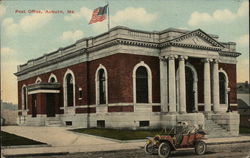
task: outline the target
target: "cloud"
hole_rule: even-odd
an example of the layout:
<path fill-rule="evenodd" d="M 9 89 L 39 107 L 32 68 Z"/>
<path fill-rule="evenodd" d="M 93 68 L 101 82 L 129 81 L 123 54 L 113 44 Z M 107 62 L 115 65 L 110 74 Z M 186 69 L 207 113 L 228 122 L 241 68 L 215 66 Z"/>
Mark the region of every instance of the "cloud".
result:
<path fill-rule="evenodd" d="M 218 10 L 214 11 L 212 14 L 206 13 L 201 13 L 196 11 L 192 13 L 189 20 L 188 19 L 188 24 L 191 26 L 196 26 L 208 24 L 212 24 L 218 22 L 229 23 L 236 19 L 240 17 L 247 16 L 249 11 L 249 7 L 248 9 L 249 2 L 247 1 L 243 2 L 242 2 L 236 13 L 234 13 L 228 9 Z"/>
<path fill-rule="evenodd" d="M 75 41 L 83 37 L 84 33 L 82 31 L 78 30 L 74 31 L 69 31 L 63 32 L 63 33 L 60 37 L 61 40 L 71 41 Z"/>
<path fill-rule="evenodd" d="M 249 34 L 245 34 L 241 36 L 236 40 L 236 42 L 237 44 L 242 47 L 247 47 L 248 46 L 249 48 Z"/>
<path fill-rule="evenodd" d="M 51 14 L 33 14 L 31 15 L 25 16 L 22 18 L 16 23 L 13 18 L 5 18 L 2 23 L 2 25 L 5 30 L 7 35 L 12 36 L 16 35 L 21 32 L 31 32 L 43 27 L 45 25 L 52 19 L 53 15 Z"/>
<path fill-rule="evenodd" d="M 1 55 L 10 55 L 15 53 L 16 51 L 8 47 L 2 47 L 1 50 Z"/>
<path fill-rule="evenodd" d="M 146 24 L 152 23 L 157 17 L 159 15 L 156 13 L 148 13 L 145 8 L 138 8 L 128 7 L 123 10 L 119 11 L 113 16 L 112 17 L 112 23 L 114 23 L 114 25 L 125 24 L 123 23 L 131 22 L 143 25 Z"/>
<path fill-rule="evenodd" d="M 6 7 L 5 6 L 1 4 L 0 7 L 0 17 L 5 15 L 6 11 Z"/>

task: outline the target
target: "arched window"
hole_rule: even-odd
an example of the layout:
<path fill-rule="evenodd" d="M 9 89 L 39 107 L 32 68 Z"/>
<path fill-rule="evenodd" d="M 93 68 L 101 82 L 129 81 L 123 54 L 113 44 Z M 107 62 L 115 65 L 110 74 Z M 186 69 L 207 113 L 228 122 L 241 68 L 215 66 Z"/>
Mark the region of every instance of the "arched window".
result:
<path fill-rule="evenodd" d="M 147 69 L 143 66 L 141 66 L 137 68 L 136 73 L 136 102 L 139 103 L 147 103 L 149 102 L 148 97 L 148 76 Z"/>
<path fill-rule="evenodd" d="M 66 82 L 67 86 L 67 106 L 73 106 L 73 79 L 71 74 L 69 74 L 66 76 L 66 80 L 67 84 Z"/>
<path fill-rule="evenodd" d="M 75 106 L 75 79 L 73 71 L 72 71 L 69 69 L 68 69 L 64 76 L 63 84 L 64 94 L 64 104 L 65 108 L 67 106 Z"/>
<path fill-rule="evenodd" d="M 150 67 L 142 61 L 141 62 L 135 65 L 133 71 L 133 100 L 134 104 L 139 103 L 152 103 L 152 75 Z"/>
<path fill-rule="evenodd" d="M 50 83 L 56 83 L 57 81 L 57 80 L 56 76 L 52 73 L 49 78 L 48 81 Z"/>
<path fill-rule="evenodd" d="M 103 69 L 100 69 L 99 72 L 98 77 L 99 75 L 99 92 L 100 104 L 106 104 L 106 96 L 105 98 L 106 94 L 105 81 L 106 81 L 105 77 L 105 73 Z"/>
<path fill-rule="evenodd" d="M 49 82 L 51 83 L 55 83 L 56 81 L 54 77 L 52 77 Z"/>
<path fill-rule="evenodd" d="M 39 77 L 38 76 L 35 82 L 37 84 L 42 82 L 41 78 Z"/>
<path fill-rule="evenodd" d="M 227 87 L 226 82 L 226 76 L 223 74 L 225 73 L 219 72 L 219 84 L 220 98 L 220 104 L 225 104 L 226 102 L 226 85 Z"/>
<path fill-rule="evenodd" d="M 106 68 L 102 65 L 100 64 L 97 70 L 96 71 L 96 104 L 108 104 L 108 87 L 106 86 L 108 86 L 107 82 L 108 84 L 108 79 L 107 72 Z"/>
<path fill-rule="evenodd" d="M 24 85 L 22 88 L 22 109 L 25 110 L 27 109 L 27 87 Z"/>

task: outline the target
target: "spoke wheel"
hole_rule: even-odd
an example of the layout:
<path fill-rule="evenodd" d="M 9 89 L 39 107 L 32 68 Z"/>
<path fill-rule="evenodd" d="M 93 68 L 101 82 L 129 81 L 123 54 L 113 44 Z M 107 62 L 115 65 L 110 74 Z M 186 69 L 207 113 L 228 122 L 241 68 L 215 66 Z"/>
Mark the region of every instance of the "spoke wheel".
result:
<path fill-rule="evenodd" d="M 154 150 L 154 145 L 151 141 L 151 143 L 147 144 L 149 143 L 145 144 L 144 149 L 145 153 L 148 154 L 153 154 Z"/>
<path fill-rule="evenodd" d="M 203 155 L 206 151 L 206 146 L 205 142 L 201 141 L 198 141 L 195 145 L 195 153 L 198 155 Z"/>
<path fill-rule="evenodd" d="M 170 155 L 171 149 L 170 145 L 169 144 L 169 143 L 164 142 L 160 144 L 158 151 L 158 155 L 162 158 L 166 158 Z"/>

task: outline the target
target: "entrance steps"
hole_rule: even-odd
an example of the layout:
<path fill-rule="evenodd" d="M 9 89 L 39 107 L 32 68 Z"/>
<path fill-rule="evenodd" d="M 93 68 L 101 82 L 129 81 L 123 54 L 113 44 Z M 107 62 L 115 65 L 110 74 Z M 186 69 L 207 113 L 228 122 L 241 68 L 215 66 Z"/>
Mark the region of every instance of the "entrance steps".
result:
<path fill-rule="evenodd" d="M 207 138 L 212 138 L 231 137 L 231 134 L 228 132 L 230 131 L 228 131 L 219 125 L 214 122 L 213 120 L 209 119 L 205 119 L 205 128 L 207 132 L 208 136 L 207 134 Z"/>
<path fill-rule="evenodd" d="M 51 126 L 56 127 L 63 126 L 62 122 L 59 118 L 55 117 L 47 117 L 45 121 L 45 126 Z"/>

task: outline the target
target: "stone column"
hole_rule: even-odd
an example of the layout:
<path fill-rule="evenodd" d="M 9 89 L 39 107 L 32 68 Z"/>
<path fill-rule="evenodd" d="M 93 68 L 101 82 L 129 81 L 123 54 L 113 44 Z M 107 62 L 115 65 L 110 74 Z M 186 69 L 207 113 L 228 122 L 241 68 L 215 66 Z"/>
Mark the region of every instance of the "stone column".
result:
<path fill-rule="evenodd" d="M 180 113 L 186 113 L 186 88 L 185 73 L 185 58 L 184 56 L 180 56 L 179 59 L 179 107 Z"/>
<path fill-rule="evenodd" d="M 169 66 L 168 65 L 169 69 L 169 90 L 168 88 L 169 92 L 169 112 L 172 113 L 176 113 L 176 90 L 175 73 L 175 57 L 174 55 L 170 55 L 168 58 L 169 60 L 169 64 L 168 62 Z"/>
<path fill-rule="evenodd" d="M 159 59 L 160 65 L 160 84 L 161 100 L 161 112 L 168 112 L 168 93 L 167 89 L 168 85 L 167 78 L 167 62 L 165 56 L 164 57 L 160 57 Z"/>
<path fill-rule="evenodd" d="M 205 59 L 204 62 L 204 109 L 206 113 L 211 112 L 211 90 L 210 75 L 210 59 Z"/>
<path fill-rule="evenodd" d="M 213 79 L 212 77 L 213 85 L 212 83 L 213 87 L 213 111 L 215 112 L 219 112 L 220 110 L 219 95 L 219 78 L 218 65 L 218 61 L 216 58 L 213 63 Z"/>

